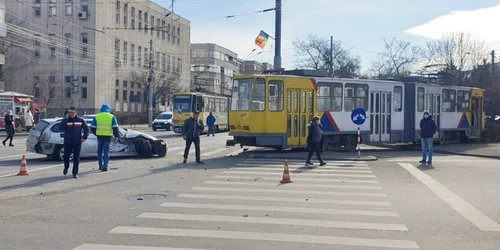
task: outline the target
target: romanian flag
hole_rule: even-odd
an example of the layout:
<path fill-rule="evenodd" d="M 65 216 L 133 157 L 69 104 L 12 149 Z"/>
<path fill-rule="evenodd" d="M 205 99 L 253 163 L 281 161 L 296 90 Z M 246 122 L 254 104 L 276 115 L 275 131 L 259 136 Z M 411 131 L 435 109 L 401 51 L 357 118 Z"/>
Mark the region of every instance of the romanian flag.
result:
<path fill-rule="evenodd" d="M 255 40 L 255 44 L 262 48 L 264 48 L 268 40 L 269 36 L 268 34 L 261 30 L 260 33 Z"/>

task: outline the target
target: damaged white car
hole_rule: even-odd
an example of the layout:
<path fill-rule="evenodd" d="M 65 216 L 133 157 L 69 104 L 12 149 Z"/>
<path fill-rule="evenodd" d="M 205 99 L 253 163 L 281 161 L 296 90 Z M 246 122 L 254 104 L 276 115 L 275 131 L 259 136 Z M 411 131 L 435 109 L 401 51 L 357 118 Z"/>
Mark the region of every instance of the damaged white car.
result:
<path fill-rule="evenodd" d="M 151 158 L 155 156 L 160 157 L 165 157 L 167 153 L 167 144 L 162 140 L 147 134 L 132 130 L 119 127 L 119 138 L 117 143 L 111 142 L 110 147 L 110 157 L 118 157 L 137 156 L 147 158 Z M 43 154 L 61 161 L 63 160 L 64 152 L 63 141 L 64 143 L 64 131 L 59 129 L 59 125 L 63 118 L 54 118 L 52 119 L 43 119 L 32 129 L 26 142 L 27 151 L 40 154 Z M 97 157 L 97 137 L 90 132 L 88 138 L 82 145 L 80 158 Z"/>

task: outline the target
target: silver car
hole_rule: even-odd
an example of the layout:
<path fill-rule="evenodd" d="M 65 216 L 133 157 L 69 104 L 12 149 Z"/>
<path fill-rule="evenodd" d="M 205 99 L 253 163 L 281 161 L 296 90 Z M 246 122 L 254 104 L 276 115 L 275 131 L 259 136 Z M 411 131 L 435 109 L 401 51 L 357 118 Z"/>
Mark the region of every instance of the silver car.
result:
<path fill-rule="evenodd" d="M 132 130 L 119 127 L 119 136 L 118 143 L 111 142 L 109 157 L 115 157 L 138 156 L 146 158 L 151 158 L 155 156 L 161 157 L 165 157 L 167 152 L 167 144 L 163 141 L 147 134 Z M 58 128 L 63 118 L 54 118 L 52 119 L 43 119 L 30 131 L 29 136 L 26 142 L 27 151 L 35 153 L 47 155 L 49 157 L 53 157 L 62 162 L 64 154 L 64 132 Z M 97 137 L 90 132 L 88 138 L 82 145 L 81 152 L 81 158 L 92 157 L 97 157 Z"/>

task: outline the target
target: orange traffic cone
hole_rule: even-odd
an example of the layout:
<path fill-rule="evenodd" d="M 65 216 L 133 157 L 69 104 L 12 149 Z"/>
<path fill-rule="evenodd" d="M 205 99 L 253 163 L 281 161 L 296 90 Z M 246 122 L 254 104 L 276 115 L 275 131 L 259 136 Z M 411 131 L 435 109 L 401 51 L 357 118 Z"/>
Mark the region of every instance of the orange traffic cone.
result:
<path fill-rule="evenodd" d="M 288 162 L 289 161 L 285 160 L 285 165 L 284 170 L 283 177 L 281 181 L 281 183 L 285 184 L 286 183 L 292 183 L 292 181 L 290 177 L 290 172 L 288 166 Z"/>
<path fill-rule="evenodd" d="M 27 168 L 26 156 L 24 154 L 22 157 L 21 167 L 20 165 L 20 172 L 16 175 L 21 176 L 25 176 L 30 175 Z"/>

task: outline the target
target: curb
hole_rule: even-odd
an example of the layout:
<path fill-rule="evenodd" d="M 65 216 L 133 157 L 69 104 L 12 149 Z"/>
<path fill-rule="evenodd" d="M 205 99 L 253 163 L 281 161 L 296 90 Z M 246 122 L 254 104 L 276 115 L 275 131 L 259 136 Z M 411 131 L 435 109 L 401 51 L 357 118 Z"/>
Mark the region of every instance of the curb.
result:
<path fill-rule="evenodd" d="M 438 153 L 452 155 L 466 156 L 482 158 L 497 159 L 499 159 L 500 161 L 500 156 L 490 155 L 481 155 L 465 153 L 460 153 L 451 151 L 441 150 L 434 150 L 435 153 Z"/>
<path fill-rule="evenodd" d="M 292 156 L 285 157 L 281 156 L 271 155 L 262 155 L 248 154 L 244 154 L 240 153 L 240 154 L 233 156 L 235 157 L 247 159 L 279 159 L 298 160 L 302 160 L 306 159 L 304 157 Z M 323 160 L 334 161 L 377 161 L 378 159 L 377 157 L 373 156 L 362 156 L 361 158 L 355 157 L 327 157 L 323 158 Z"/>

